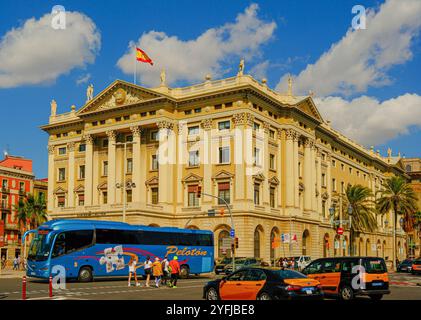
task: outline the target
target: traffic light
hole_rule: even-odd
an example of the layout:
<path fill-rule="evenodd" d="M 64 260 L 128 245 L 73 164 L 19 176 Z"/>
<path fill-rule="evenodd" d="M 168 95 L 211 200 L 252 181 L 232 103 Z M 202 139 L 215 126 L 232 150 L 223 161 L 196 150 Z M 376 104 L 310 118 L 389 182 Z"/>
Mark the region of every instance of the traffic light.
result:
<path fill-rule="evenodd" d="M 235 240 L 235 248 L 238 248 L 238 237 L 236 237 Z"/>
<path fill-rule="evenodd" d="M 221 208 L 220 211 L 221 216 L 224 216 L 225 210 L 224 212 L 224 208 Z"/>
<path fill-rule="evenodd" d="M 196 192 L 197 196 L 197 198 L 201 198 L 201 189 L 202 187 L 201 186 L 197 186 Z"/>

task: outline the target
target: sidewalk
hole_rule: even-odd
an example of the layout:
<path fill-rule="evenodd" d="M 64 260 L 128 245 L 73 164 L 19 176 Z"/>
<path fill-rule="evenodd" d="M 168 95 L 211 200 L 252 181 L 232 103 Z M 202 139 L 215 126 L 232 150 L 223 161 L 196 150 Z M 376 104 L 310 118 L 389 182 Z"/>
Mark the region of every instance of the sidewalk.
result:
<path fill-rule="evenodd" d="M 0 275 L 0 279 L 20 278 L 21 278 L 27 273 L 24 271 L 17 271 L 9 269 L 2 269 Z"/>

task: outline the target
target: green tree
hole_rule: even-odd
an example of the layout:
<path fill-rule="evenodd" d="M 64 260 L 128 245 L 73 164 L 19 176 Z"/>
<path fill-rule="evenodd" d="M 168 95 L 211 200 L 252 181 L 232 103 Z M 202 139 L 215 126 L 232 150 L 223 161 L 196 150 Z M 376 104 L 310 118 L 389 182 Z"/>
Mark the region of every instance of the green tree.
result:
<path fill-rule="evenodd" d="M 350 238 L 351 252 L 352 256 L 354 253 L 354 241 L 356 233 L 365 232 L 372 232 L 376 230 L 377 226 L 375 204 L 373 200 L 373 194 L 370 189 L 361 185 L 348 185 L 342 200 L 344 217 L 349 219 L 349 214 L 348 210 L 352 207 L 351 214 Z"/>
<path fill-rule="evenodd" d="M 413 226 L 413 216 L 417 209 L 417 197 L 414 191 L 408 182 L 403 177 L 397 176 L 393 176 L 393 177 L 386 179 L 382 185 L 382 189 L 378 191 L 379 197 L 377 200 L 377 209 L 380 214 L 386 214 L 392 211 L 393 219 L 393 266 L 396 271 L 396 231 L 398 216 L 403 215 L 404 217 L 404 227 L 408 232 Z"/>

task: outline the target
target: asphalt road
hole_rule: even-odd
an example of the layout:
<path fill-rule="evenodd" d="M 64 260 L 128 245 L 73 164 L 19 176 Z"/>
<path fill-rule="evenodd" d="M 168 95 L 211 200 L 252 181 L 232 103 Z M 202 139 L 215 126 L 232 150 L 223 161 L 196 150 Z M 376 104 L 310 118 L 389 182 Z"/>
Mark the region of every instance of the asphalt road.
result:
<path fill-rule="evenodd" d="M 127 287 L 127 279 L 113 279 L 101 280 L 90 283 L 80 283 L 74 282 L 66 283 L 66 290 L 54 290 L 52 299 L 61 300 L 75 299 L 80 300 L 185 300 L 198 300 L 202 299 L 202 289 L 204 284 L 208 281 L 216 277 L 211 274 L 179 280 L 178 286 L 176 289 L 165 287 L 156 288 L 152 287 L 148 288 L 143 286 L 139 287 Z M 421 300 L 421 276 L 415 276 L 407 274 L 390 274 L 391 287 L 391 294 L 384 297 L 385 300 Z M 11 300 L 16 300 L 21 299 L 22 295 L 21 291 L 22 285 L 22 280 L 18 278 L 0 279 L 0 299 Z M 27 299 L 39 300 L 48 299 L 48 283 L 36 280 L 28 279 L 27 286 Z M 144 279 L 140 282 L 144 285 Z M 369 299 L 363 297 L 359 299 Z"/>

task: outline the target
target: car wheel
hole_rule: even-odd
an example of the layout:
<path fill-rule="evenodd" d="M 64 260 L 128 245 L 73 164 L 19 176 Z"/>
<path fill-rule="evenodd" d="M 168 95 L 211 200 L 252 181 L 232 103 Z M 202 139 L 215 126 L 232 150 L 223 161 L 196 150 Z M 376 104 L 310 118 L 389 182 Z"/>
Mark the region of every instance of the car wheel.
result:
<path fill-rule="evenodd" d="M 91 282 L 93 279 L 92 269 L 89 267 L 82 267 L 79 272 L 78 279 L 81 282 Z"/>
<path fill-rule="evenodd" d="M 341 287 L 340 292 L 340 298 L 343 300 L 348 301 L 353 299 L 354 298 L 354 294 L 353 289 L 349 286 L 345 285 Z"/>
<path fill-rule="evenodd" d="M 183 278 L 187 278 L 189 276 L 190 272 L 189 267 L 187 265 L 183 265 L 182 267 L 181 265 L 180 272 L 180 277 Z"/>
<path fill-rule="evenodd" d="M 261 293 L 257 296 L 257 300 L 272 300 L 272 298 L 267 292 L 263 292 Z"/>
<path fill-rule="evenodd" d="M 381 294 L 372 294 L 374 295 L 369 295 L 370 299 L 376 301 L 378 301 L 382 299 L 383 295 Z"/>
<path fill-rule="evenodd" d="M 206 293 L 205 297 L 206 295 L 206 300 L 219 300 L 218 294 L 216 289 L 212 287 L 208 288 L 210 289 L 207 289 Z"/>

